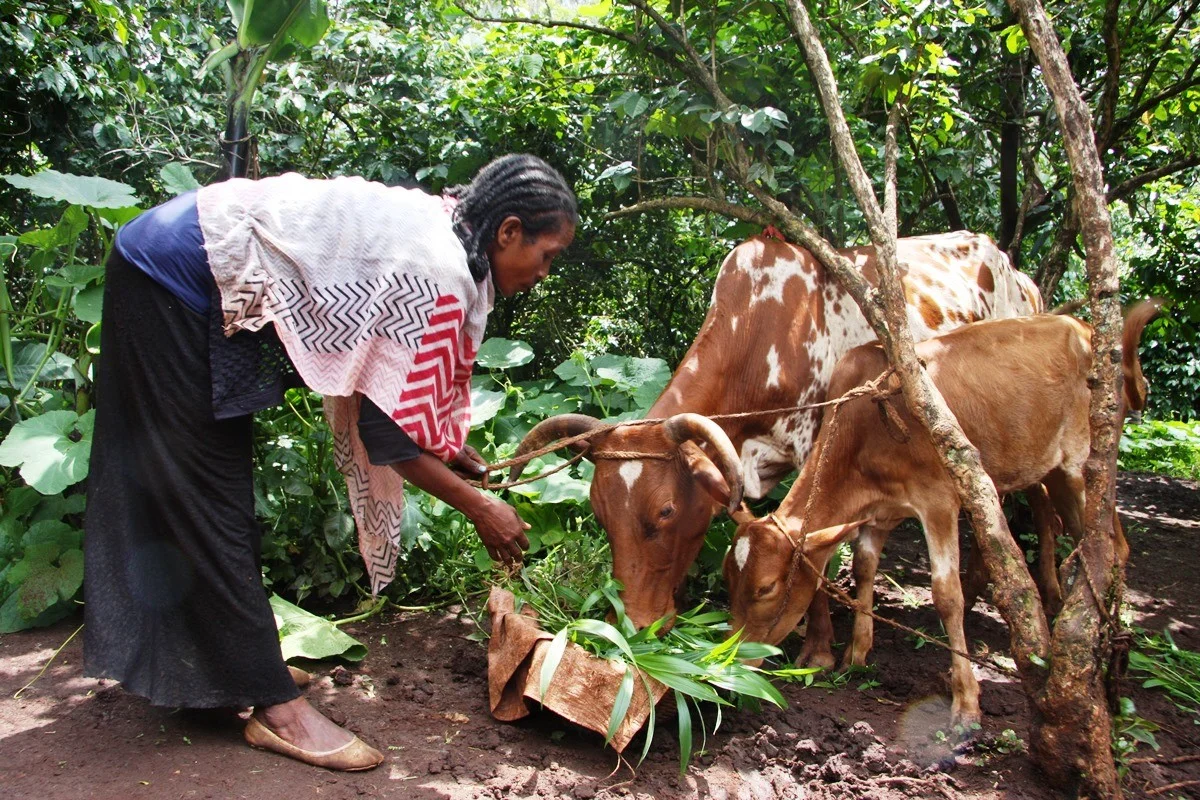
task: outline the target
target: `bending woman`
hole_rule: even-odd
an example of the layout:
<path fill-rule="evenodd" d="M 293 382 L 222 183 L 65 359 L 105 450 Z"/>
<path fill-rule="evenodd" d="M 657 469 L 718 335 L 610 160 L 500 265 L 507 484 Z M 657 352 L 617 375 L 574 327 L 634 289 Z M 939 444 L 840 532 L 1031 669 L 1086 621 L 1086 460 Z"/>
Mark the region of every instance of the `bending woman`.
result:
<path fill-rule="evenodd" d="M 384 756 L 323 716 L 304 699 L 282 659 L 272 612 L 261 582 L 260 529 L 254 515 L 251 414 L 281 401 L 285 388 L 304 385 L 322 393 L 374 592 L 392 580 L 397 559 L 404 478 L 466 514 L 494 559 L 516 561 L 528 545 L 523 521 L 508 504 L 471 487 L 445 464 L 477 475 L 486 465 L 464 442 L 469 422 L 471 370 L 495 291 L 506 296 L 529 289 L 548 274 L 552 259 L 571 243 L 577 223 L 576 198 L 557 171 L 538 158 L 516 154 L 491 162 L 470 183 L 439 196 L 348 178 L 314 181 L 292 174 L 255 181 L 236 179 L 200 189 L 148 211 L 120 230 L 107 268 L 101 355 L 97 370 L 97 412 L 86 520 L 85 673 L 116 680 L 159 707 L 254 709 L 244 735 L 250 744 L 333 769 L 370 769 Z"/>

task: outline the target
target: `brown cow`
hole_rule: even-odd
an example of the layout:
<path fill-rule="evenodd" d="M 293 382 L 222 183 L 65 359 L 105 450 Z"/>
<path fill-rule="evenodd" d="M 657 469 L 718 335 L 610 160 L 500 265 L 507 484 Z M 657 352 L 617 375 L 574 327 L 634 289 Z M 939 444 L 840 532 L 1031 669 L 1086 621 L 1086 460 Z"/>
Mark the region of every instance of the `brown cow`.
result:
<path fill-rule="evenodd" d="M 901 521 L 914 516 L 923 524 L 930 557 L 933 601 L 954 650 L 968 651 L 963 629 L 963 595 L 959 579 L 958 524 L 960 501 L 931 441 L 899 401 L 892 401 L 910 434 L 902 443 L 870 398 L 857 398 L 827 412 L 813 453 L 775 515 L 741 522 L 724 565 L 735 631 L 741 629 L 746 640 L 778 644 L 809 609 L 819 580 L 813 568 L 823 571 L 837 544 L 858 533 L 854 570 L 859 608 L 873 608 L 873 584 L 881 550 L 890 531 Z M 1067 530 L 1077 537 L 1083 534 L 1084 484 L 1082 470 L 1090 449 L 1088 372 L 1091 365 L 1091 328 L 1071 317 L 1043 316 L 980 322 L 918 344 L 916 350 L 971 442 L 978 447 L 984 468 L 1002 494 L 1044 482 Z M 831 381 L 830 396 L 838 396 L 877 377 L 889 366 L 880 346 L 857 347 L 840 362 Z M 1136 350 L 1141 331 L 1158 309 L 1149 302 L 1132 311 L 1125 322 L 1123 367 L 1126 401 L 1140 406 L 1145 394 Z M 952 655 L 953 722 L 967 724 L 979 721 L 978 685 L 966 658 Z M 858 612 L 843 665 L 862 665 L 873 643 L 872 618 Z M 812 630 L 820 615 L 814 606 L 808 641 L 830 636 L 831 630 Z M 828 639 L 815 645 L 828 652 Z M 812 566 L 797 557 L 797 546 Z"/>
<path fill-rule="evenodd" d="M 796 406 L 824 400 L 834 364 L 851 348 L 875 339 L 856 305 L 807 250 L 776 240 L 756 236 L 733 250 L 720 268 L 709 312 L 695 340 L 661 397 L 648 412 L 649 417 L 670 417 L 683 412 L 714 415 Z M 656 458 L 624 460 L 597 459 L 591 490 L 592 507 L 611 544 L 614 576 L 624 585 L 623 599 L 629 618 L 641 627 L 674 612 L 675 592 L 699 552 L 713 515 L 729 502 L 731 492 L 710 458 L 716 451 L 675 445 L 657 427 L 622 427 L 592 441 L 591 454 L 619 451 L 650 454 Z M 897 248 L 915 338 L 922 339 L 979 319 L 1035 313 L 1043 308 L 1037 289 L 985 235 L 958 233 L 900 239 Z M 821 418 L 817 410 L 780 415 L 720 421 L 740 456 L 746 496 L 759 498 L 806 460 Z M 523 441 L 517 453 L 531 451 L 554 439 L 579 433 L 601 423 L 584 415 L 565 415 L 542 421 Z M 873 247 L 841 250 L 873 283 L 876 279 Z"/>

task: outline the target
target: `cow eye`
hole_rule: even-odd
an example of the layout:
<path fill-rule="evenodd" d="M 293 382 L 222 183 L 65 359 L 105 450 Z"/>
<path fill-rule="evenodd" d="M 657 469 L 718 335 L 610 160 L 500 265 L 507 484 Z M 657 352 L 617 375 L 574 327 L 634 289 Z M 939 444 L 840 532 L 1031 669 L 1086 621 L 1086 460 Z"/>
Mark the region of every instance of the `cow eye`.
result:
<path fill-rule="evenodd" d="M 673 515 L 675 510 L 673 506 L 668 504 L 666 505 L 660 510 L 658 515 L 660 520 L 668 519 Z"/>
<path fill-rule="evenodd" d="M 758 588 L 755 595 L 760 598 L 765 597 L 774 592 L 777 582 L 771 582 L 771 583 Z"/>

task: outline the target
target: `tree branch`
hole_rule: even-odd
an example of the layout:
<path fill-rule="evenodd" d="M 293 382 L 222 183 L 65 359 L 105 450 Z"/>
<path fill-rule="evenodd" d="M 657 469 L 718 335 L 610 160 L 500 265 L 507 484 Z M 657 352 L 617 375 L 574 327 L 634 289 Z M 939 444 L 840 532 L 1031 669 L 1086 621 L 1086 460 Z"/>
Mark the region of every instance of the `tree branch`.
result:
<path fill-rule="evenodd" d="M 606 220 L 639 214 L 657 210 L 678 210 L 687 209 L 712 212 L 733 218 L 766 226 L 770 225 L 775 221 L 771 215 L 745 206 L 710 197 L 698 196 L 674 196 L 646 200 L 605 214 Z"/>
<path fill-rule="evenodd" d="M 1200 155 L 1193 154 L 1184 157 L 1165 165 L 1144 172 L 1110 189 L 1107 196 L 1109 204 L 1123 199 L 1142 187 L 1159 179 L 1200 165 Z"/>

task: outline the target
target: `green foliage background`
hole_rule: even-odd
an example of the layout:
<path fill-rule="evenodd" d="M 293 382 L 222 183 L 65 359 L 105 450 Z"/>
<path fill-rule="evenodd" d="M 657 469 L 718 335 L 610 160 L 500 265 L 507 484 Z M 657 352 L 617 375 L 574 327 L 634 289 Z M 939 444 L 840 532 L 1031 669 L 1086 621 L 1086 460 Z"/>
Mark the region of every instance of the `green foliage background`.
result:
<path fill-rule="evenodd" d="M 497 361 L 481 364 L 476 388 L 481 412 L 472 440 L 491 458 L 503 458 L 537 418 L 577 409 L 603 417 L 641 412 L 681 357 L 704 315 L 723 254 L 756 229 L 715 214 L 658 210 L 634 216 L 608 216 L 622 207 L 662 197 L 702 194 L 735 204 L 748 199 L 730 178 L 729 131 L 747 143 L 758 182 L 840 244 L 862 241 L 862 223 L 829 150 L 827 126 L 779 5 L 762 1 L 660 6 L 699 46 L 737 111 L 723 117 L 681 64 L 678 47 L 625 2 L 538 6 L 566 25 L 494 24 L 476 18 L 531 14 L 516 4 L 346 0 L 331 7 L 331 29 L 314 47 L 271 62 L 251 113 L 259 174 L 352 175 L 439 191 L 506 151 L 534 152 L 557 166 L 578 190 L 583 220 L 575 243 L 535 292 L 499 301 L 488 325 Z M 0 361 L 0 485 L 0 602 L 25 625 L 68 611 L 78 584 L 77 559 L 104 260 L 116 227 L 142 209 L 218 176 L 226 97 L 219 75 L 198 76 L 205 57 L 235 34 L 224 2 L 68 0 L 51 5 L 0 0 L 0 102 L 6 110 L 0 142 L 0 174 L 20 176 L 0 184 Z M 910 96 L 900 174 L 900 231 L 907 235 L 965 227 L 1013 242 L 1013 253 L 1030 274 L 1043 272 L 1070 205 L 1069 177 L 1050 105 L 1021 34 L 1002 3 L 923 0 L 882 6 L 818 2 L 813 7 L 842 89 L 843 105 L 869 171 L 879 176 L 886 111 L 901 90 Z M 1105 152 L 1127 300 L 1158 293 L 1175 303 L 1147 332 L 1141 352 L 1152 386 L 1150 418 L 1194 420 L 1200 391 L 1200 189 L 1200 91 L 1194 78 L 1197 26 L 1167 0 L 1119 9 L 1123 79 L 1110 89 L 1102 2 L 1049 3 L 1078 79 L 1114 144 Z M 355 539 L 315 395 L 299 392 L 259 418 L 257 508 L 266 530 L 265 573 L 274 590 L 293 599 L 348 602 L 365 596 Z M 416 491 L 410 495 L 404 568 L 389 594 L 407 603 L 444 601 L 481 586 L 488 567 L 464 518 Z M 587 506 L 585 465 L 511 498 L 536 531 L 534 557 L 570 558 L 603 546 Z M 1007 158 L 1014 128 L 1021 134 L 1013 163 L 1025 214 L 1015 233 L 1004 202 Z M 1043 284 L 1059 301 L 1082 294 L 1080 256 L 1068 248 L 1064 278 Z M 47 169 L 112 183 L 62 180 L 39 194 L 24 180 Z M 724 529 L 716 526 L 696 586 L 709 588 Z M 55 457 L 39 462 L 22 442 L 49 442 Z"/>

